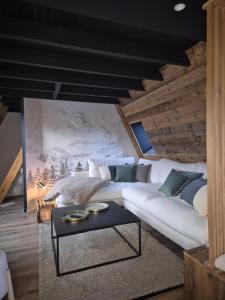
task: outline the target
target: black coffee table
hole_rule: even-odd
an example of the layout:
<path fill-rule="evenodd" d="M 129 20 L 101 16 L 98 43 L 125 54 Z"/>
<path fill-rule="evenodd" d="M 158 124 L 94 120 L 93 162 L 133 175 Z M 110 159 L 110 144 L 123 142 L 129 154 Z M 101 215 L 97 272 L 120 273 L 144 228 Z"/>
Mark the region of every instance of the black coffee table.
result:
<path fill-rule="evenodd" d="M 57 276 L 60 276 L 73 273 L 79 272 L 98 267 L 114 263 L 123 261 L 141 256 L 141 230 L 140 219 L 132 213 L 124 208 L 120 206 L 112 201 L 108 201 L 109 207 L 106 211 L 101 212 L 97 213 L 91 213 L 87 219 L 73 223 L 63 221 L 62 216 L 67 212 L 76 209 L 83 209 L 85 206 L 75 206 L 60 208 L 55 208 L 52 210 L 51 221 L 51 236 L 53 248 Z M 96 230 L 106 229 L 107 228 L 113 228 L 118 234 L 130 247 L 134 251 L 134 255 L 97 264 L 81 268 L 75 270 L 71 270 L 64 272 L 60 272 L 59 251 L 59 241 L 61 237 L 69 236 Z M 128 224 L 137 223 L 138 227 L 138 233 L 139 249 L 137 250 L 121 233 L 115 226 Z M 53 235 L 53 225 L 55 229 L 55 235 Z"/>

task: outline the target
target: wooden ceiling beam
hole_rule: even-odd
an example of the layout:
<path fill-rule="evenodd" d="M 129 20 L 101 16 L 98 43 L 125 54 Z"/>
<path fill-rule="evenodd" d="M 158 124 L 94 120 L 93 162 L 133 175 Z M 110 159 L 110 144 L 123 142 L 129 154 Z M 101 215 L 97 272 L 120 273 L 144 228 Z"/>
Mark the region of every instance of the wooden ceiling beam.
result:
<path fill-rule="evenodd" d="M 99 103 L 115 104 L 119 104 L 119 102 L 117 98 L 113 97 L 102 97 L 96 96 L 78 95 L 72 94 L 74 95 L 70 95 L 58 93 L 57 98 L 55 99 L 53 97 L 53 92 L 43 92 L 37 91 L 21 90 L 2 88 L 0 88 L 0 96 L 19 97 L 35 98 L 40 99 L 59 100 L 70 101 L 82 102 Z"/>
<path fill-rule="evenodd" d="M 183 49 L 177 49 L 177 47 L 165 46 L 158 46 L 154 43 L 150 44 L 144 44 L 100 34 L 86 32 L 53 25 L 27 21 L 17 19 L 8 17 L 1 17 L 0 22 L 0 37 L 19 41 L 48 46 L 81 52 L 91 54 L 96 54 L 105 57 L 116 58 L 131 61 L 154 64 L 172 64 L 186 66 L 190 65 L 188 59 Z"/>
<path fill-rule="evenodd" d="M 109 76 L 116 76 L 120 77 L 142 79 L 159 80 L 163 79 L 161 74 L 157 66 L 135 64 L 126 62 L 122 62 L 96 58 L 86 57 L 75 55 L 68 53 L 62 53 L 52 52 L 40 49 L 29 48 L 14 46 L 0 46 L 0 61 L 5 62 L 21 64 L 39 67 L 43 67 L 47 68 L 86 73 Z"/>
<path fill-rule="evenodd" d="M 118 97 L 121 97 L 130 98 L 130 94 L 127 90 L 119 89 L 113 89 L 93 87 L 89 87 L 76 85 L 71 85 L 63 84 L 61 88 L 60 92 L 64 94 L 76 94 L 92 96 Z M 0 78 L 0 88 L 18 89 L 36 91 L 42 91 L 53 92 L 55 87 L 55 83 L 29 80 L 25 80 L 9 78 Z"/>
<path fill-rule="evenodd" d="M 32 80 L 42 81 L 47 82 L 59 82 L 69 84 L 82 86 L 101 87 L 115 89 L 123 89 L 127 90 L 131 89 L 138 90 L 144 90 L 144 88 L 141 81 L 137 79 L 127 78 L 122 78 L 110 76 L 96 75 L 80 73 L 69 71 L 63 71 L 37 67 L 33 67 L 21 65 L 14 64 L 0 63 L 0 77 L 19 79 Z"/>

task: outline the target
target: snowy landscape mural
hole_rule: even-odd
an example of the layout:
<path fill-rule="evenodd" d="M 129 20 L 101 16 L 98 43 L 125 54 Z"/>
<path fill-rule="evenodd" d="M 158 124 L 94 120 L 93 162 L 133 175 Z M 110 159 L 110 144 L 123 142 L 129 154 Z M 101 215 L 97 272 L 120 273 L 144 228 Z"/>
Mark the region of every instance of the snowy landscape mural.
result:
<path fill-rule="evenodd" d="M 114 105 L 47 100 L 25 99 L 24 105 L 25 119 L 25 131 L 27 182 L 28 194 L 28 201 L 31 209 L 34 208 L 34 200 L 37 195 L 38 191 L 35 184 L 40 181 L 47 185 L 48 189 L 53 185 L 56 180 L 69 176 L 73 176 L 78 169 L 87 169 L 87 160 L 90 158 L 100 158 L 130 156 L 135 156 L 136 154 L 125 129 L 123 126 L 117 111 Z"/>

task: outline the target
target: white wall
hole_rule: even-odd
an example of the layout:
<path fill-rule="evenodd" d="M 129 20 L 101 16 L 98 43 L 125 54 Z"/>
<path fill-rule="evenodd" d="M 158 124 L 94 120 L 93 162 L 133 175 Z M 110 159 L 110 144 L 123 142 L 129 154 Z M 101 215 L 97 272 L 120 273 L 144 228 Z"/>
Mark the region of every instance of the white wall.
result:
<path fill-rule="evenodd" d="M 21 121 L 19 113 L 14 113 L 8 112 L 0 127 L 0 139 L 1 143 L 0 152 L 0 185 L 6 176 L 20 149 L 22 145 L 21 136 Z M 14 189 L 14 193 L 11 189 L 11 196 L 21 194 L 23 193 L 23 186 L 20 179 L 20 182 L 16 189 Z"/>
<path fill-rule="evenodd" d="M 88 158 L 97 158 L 131 156 L 135 156 L 136 152 L 122 123 L 114 105 L 104 104 L 85 103 L 50 100 L 25 99 L 24 103 L 25 121 L 26 162 L 27 172 L 27 183 L 29 188 L 28 197 L 29 202 L 34 196 L 35 182 L 38 180 L 45 181 L 47 184 L 54 180 L 64 176 L 70 176 L 79 161 L 84 167 L 87 162 Z"/>

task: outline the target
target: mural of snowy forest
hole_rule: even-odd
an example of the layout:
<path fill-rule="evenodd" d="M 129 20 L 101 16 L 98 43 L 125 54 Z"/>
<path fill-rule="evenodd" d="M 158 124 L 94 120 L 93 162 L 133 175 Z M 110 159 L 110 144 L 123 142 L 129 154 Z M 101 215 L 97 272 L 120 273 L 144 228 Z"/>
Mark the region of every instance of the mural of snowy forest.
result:
<path fill-rule="evenodd" d="M 130 156 L 135 156 L 135 151 L 124 128 L 114 105 L 87 103 L 57 101 L 49 100 L 25 99 L 24 105 L 25 113 L 25 134 L 26 154 L 27 182 L 28 204 L 33 207 L 32 201 L 37 195 L 36 183 L 40 181 L 47 185 L 47 191 L 59 179 L 69 176 L 73 176 L 78 169 L 87 169 L 87 160 L 90 158 L 100 158 Z"/>

